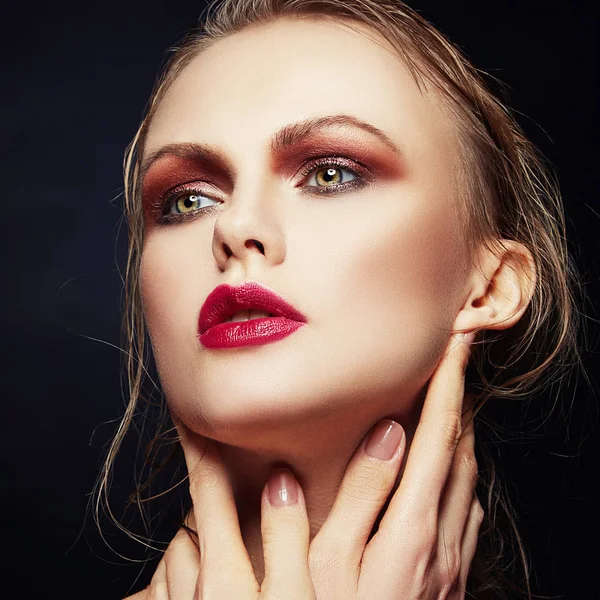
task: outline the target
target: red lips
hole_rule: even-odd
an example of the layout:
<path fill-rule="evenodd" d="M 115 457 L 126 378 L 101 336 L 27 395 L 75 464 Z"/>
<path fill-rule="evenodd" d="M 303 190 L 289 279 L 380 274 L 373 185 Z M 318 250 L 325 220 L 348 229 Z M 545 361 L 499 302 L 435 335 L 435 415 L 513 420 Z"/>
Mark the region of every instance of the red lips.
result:
<path fill-rule="evenodd" d="M 306 322 L 305 316 L 279 296 L 267 288 L 255 282 L 249 282 L 240 286 L 220 285 L 208 296 L 201 309 L 199 319 L 199 338 L 202 345 L 208 348 L 229 348 L 239 346 L 263 344 L 276 341 L 294 332 Z M 261 310 L 271 313 L 271 317 L 258 318 L 247 321 L 224 322 L 237 312 L 250 309 Z"/>

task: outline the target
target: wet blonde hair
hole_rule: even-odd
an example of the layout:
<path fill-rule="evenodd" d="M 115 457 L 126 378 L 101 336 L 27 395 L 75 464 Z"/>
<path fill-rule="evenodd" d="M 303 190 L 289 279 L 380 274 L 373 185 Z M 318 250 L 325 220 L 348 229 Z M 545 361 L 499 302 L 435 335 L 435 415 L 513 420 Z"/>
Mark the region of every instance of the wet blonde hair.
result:
<path fill-rule="evenodd" d="M 480 544 L 469 588 L 483 595 L 493 589 L 494 598 L 508 597 L 507 581 L 502 577 L 507 563 L 513 561 L 507 549 L 515 546 L 523 564 L 524 595 L 531 597 L 526 559 L 514 522 L 513 513 L 482 442 L 494 429 L 494 412 L 503 407 L 498 400 L 521 399 L 537 394 L 561 378 L 567 367 L 579 363 L 577 341 L 578 317 L 573 296 L 578 284 L 567 250 L 562 203 L 556 182 L 506 106 L 489 91 L 480 71 L 473 67 L 456 46 L 411 8 L 395 0 L 225 0 L 210 5 L 196 30 L 192 31 L 173 52 L 153 90 L 144 118 L 124 157 L 125 209 L 129 225 L 129 245 L 126 270 L 126 288 L 123 327 L 126 352 L 127 409 L 110 446 L 97 487 L 97 510 L 103 502 L 109 514 L 108 491 L 115 457 L 136 415 L 154 401 L 143 389 L 148 374 L 149 346 L 140 296 L 139 273 L 144 234 L 139 184 L 140 162 L 148 129 L 159 103 L 175 79 L 195 56 L 221 39 L 241 30 L 283 18 L 332 20 L 350 27 L 354 24 L 366 25 L 387 40 L 408 68 L 418 86 L 430 86 L 437 91 L 459 133 L 463 165 L 465 229 L 471 250 L 482 244 L 494 251 L 501 250 L 501 239 L 516 240 L 532 252 L 536 278 L 533 298 L 518 325 L 503 332 L 479 332 L 467 376 L 467 389 L 475 403 L 479 461 L 482 470 L 478 493 L 487 514 L 480 536 Z M 152 449 L 169 436 L 172 426 L 160 425 L 151 445 Z M 158 401 L 161 422 L 170 424 L 168 412 L 160 387 L 154 386 L 162 398 Z M 141 508 L 144 485 L 140 481 L 132 500 Z"/>

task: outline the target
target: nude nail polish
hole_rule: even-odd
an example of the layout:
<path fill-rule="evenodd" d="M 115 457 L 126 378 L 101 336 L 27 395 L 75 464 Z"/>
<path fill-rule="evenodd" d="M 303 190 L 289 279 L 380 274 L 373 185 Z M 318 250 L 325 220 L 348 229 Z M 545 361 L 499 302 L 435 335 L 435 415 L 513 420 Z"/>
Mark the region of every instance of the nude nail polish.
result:
<path fill-rule="evenodd" d="M 286 470 L 274 472 L 267 483 L 269 500 L 272 506 L 287 506 L 295 504 L 298 498 L 298 493 L 297 482 L 291 473 Z"/>
<path fill-rule="evenodd" d="M 404 430 L 399 424 L 389 419 L 386 419 L 379 422 L 373 429 L 365 447 L 365 452 L 371 456 L 383 460 L 389 460 L 393 457 L 404 438 Z"/>

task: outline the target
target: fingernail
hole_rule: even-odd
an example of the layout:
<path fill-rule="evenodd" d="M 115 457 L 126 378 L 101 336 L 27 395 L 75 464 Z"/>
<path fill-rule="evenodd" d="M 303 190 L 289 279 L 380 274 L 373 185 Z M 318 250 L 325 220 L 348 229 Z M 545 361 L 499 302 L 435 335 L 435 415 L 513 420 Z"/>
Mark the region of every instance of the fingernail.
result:
<path fill-rule="evenodd" d="M 383 460 L 388 460 L 393 457 L 400 445 L 405 435 L 402 427 L 397 423 L 388 419 L 384 419 L 377 424 L 373 429 L 365 448 L 365 452 L 371 456 Z"/>
<path fill-rule="evenodd" d="M 474 341 L 476 334 L 475 330 L 471 332 L 463 334 L 464 336 L 464 343 L 469 344 L 470 344 Z"/>
<path fill-rule="evenodd" d="M 268 495 L 271 505 L 276 506 L 287 506 L 295 504 L 298 498 L 297 482 L 291 473 L 285 469 L 274 473 L 269 480 L 267 485 L 268 489 Z"/>

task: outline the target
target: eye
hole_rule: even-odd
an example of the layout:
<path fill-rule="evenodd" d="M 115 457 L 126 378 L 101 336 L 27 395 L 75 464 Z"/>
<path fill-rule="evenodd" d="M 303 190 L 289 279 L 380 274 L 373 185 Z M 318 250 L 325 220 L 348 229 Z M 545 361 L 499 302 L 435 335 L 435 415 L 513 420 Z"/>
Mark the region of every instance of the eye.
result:
<path fill-rule="evenodd" d="M 185 192 L 177 195 L 170 205 L 168 214 L 188 214 L 219 203 L 219 201 L 207 196 L 202 195 L 197 192 Z"/>
<path fill-rule="evenodd" d="M 308 165 L 302 170 L 301 174 L 304 178 L 301 186 L 310 192 L 327 193 L 331 193 L 351 188 L 359 187 L 366 183 L 365 178 L 362 173 L 366 171 L 365 167 L 347 159 L 337 158 L 322 158 L 314 161 Z"/>
<path fill-rule="evenodd" d="M 355 179 L 356 177 L 352 172 L 347 169 L 344 169 L 338 166 L 330 166 L 328 167 L 323 167 L 316 170 L 312 178 L 316 183 L 312 185 L 329 187 L 329 186 L 342 184 Z"/>

